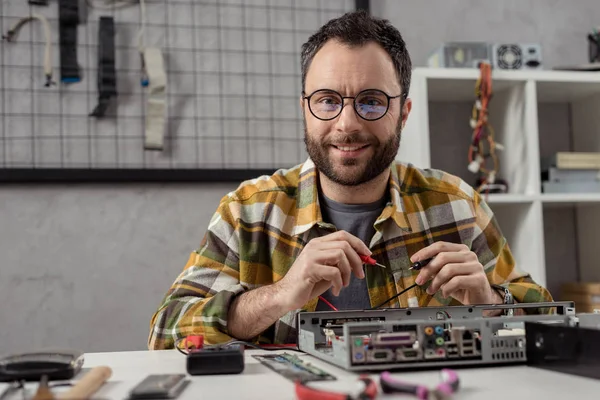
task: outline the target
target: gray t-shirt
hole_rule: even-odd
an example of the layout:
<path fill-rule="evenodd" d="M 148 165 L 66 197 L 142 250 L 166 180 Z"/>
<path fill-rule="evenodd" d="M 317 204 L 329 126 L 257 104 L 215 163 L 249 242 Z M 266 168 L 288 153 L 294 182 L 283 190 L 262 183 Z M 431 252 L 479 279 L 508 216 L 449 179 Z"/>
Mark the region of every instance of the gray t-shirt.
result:
<path fill-rule="evenodd" d="M 321 194 L 320 199 L 321 212 L 323 217 L 324 222 L 333 224 L 337 229 L 346 231 L 359 238 L 360 238 L 368 247 L 375 232 L 374 223 L 385 207 L 387 200 L 385 196 L 380 200 L 376 202 L 368 204 L 349 205 L 336 202 L 328 198 Z M 335 306 L 338 310 L 359 309 L 366 309 L 371 308 L 366 281 L 367 280 L 358 278 L 352 273 L 350 285 L 342 289 L 338 297 L 334 296 L 331 292 L 331 289 L 325 292 L 322 296 Z M 331 311 L 331 307 L 319 300 L 316 311 Z"/>

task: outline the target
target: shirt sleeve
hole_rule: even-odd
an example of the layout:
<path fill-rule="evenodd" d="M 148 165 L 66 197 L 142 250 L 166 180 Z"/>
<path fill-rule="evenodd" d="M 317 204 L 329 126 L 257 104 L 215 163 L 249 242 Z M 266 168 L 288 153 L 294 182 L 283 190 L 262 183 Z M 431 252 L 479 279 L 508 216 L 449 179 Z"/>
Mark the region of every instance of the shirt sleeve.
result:
<path fill-rule="evenodd" d="M 475 210 L 476 226 L 471 250 L 476 253 L 480 262 L 483 266 L 490 284 L 497 285 L 507 288 L 513 295 L 515 302 L 523 303 L 540 302 L 552 302 L 553 298 L 548 290 L 534 281 L 531 275 L 519 267 L 515 261 L 506 238 L 504 236 L 493 212 L 489 205 L 476 193 Z"/>
<path fill-rule="evenodd" d="M 227 326 L 229 306 L 234 297 L 245 290 L 239 279 L 238 235 L 236 228 L 236 222 L 231 213 L 228 198 L 224 197 L 212 218 L 198 250 L 192 252 L 184 269 L 176 279 L 164 297 L 158 309 L 151 318 L 148 346 L 150 350 L 173 348 L 179 339 L 191 335 L 203 335 L 205 344 L 216 344 L 231 340 Z"/>

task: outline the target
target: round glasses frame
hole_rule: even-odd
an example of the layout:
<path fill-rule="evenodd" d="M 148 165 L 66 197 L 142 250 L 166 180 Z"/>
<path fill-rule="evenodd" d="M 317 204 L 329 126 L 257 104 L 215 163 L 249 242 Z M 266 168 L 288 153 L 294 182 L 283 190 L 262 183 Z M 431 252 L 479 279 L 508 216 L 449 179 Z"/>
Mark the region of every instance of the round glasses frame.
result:
<path fill-rule="evenodd" d="M 379 89 L 365 89 L 360 92 L 355 96 L 343 96 L 339 93 L 334 90 L 328 89 L 318 89 L 306 97 L 304 91 L 302 92 L 303 100 L 308 100 L 308 106 L 311 113 L 314 117 L 320 120 L 325 121 L 329 121 L 334 119 L 338 117 L 341 113 L 344 108 L 345 104 L 345 99 L 353 99 L 353 108 L 356 114 L 362 119 L 368 121 L 374 121 L 378 120 L 382 118 L 386 115 L 389 110 L 391 100 L 396 98 L 403 97 L 405 98 L 406 96 L 402 94 L 394 96 L 391 96 Z M 379 117 L 372 119 L 368 119 L 361 115 L 358 111 L 356 102 L 356 98 L 360 97 L 364 92 L 377 92 L 383 94 L 387 99 L 386 110 Z M 318 116 L 313 112 L 310 101 L 311 97 L 321 92 L 328 92 L 334 94 L 338 96 L 342 99 L 342 104 L 337 114 L 330 118 L 322 118 Z"/>

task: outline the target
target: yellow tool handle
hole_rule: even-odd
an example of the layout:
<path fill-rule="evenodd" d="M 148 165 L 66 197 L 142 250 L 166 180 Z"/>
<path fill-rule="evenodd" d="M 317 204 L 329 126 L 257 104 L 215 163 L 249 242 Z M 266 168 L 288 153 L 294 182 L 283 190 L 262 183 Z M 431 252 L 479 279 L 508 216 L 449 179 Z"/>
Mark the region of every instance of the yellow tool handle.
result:
<path fill-rule="evenodd" d="M 80 400 L 87 399 L 95 393 L 112 375 L 112 371 L 110 367 L 106 366 L 99 366 L 93 368 L 71 387 L 68 391 L 57 394 L 56 399 L 63 400 Z"/>

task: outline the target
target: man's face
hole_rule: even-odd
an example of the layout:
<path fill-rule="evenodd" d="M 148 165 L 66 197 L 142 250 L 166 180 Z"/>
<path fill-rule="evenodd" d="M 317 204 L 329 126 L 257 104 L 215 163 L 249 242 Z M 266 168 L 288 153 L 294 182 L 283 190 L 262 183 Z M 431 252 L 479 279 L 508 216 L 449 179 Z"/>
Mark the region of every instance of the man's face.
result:
<path fill-rule="evenodd" d="M 389 100 L 389 109 L 384 116 L 374 121 L 367 121 L 358 116 L 353 107 L 353 99 L 344 99 L 344 107 L 337 117 L 327 121 L 316 118 L 309 109 L 308 100 L 301 100 L 303 110 L 307 151 L 319 171 L 332 181 L 342 185 L 353 186 L 369 181 L 383 173 L 394 159 L 399 149 L 401 131 L 411 108 L 411 99 L 405 100 L 404 108 L 401 113 L 401 97 Z M 373 42 L 360 47 L 349 47 L 336 41 L 329 41 L 317 53 L 313 59 L 306 77 L 305 92 L 307 97 L 317 90 L 329 89 L 337 92 L 343 96 L 355 96 L 365 89 L 378 89 L 394 97 L 401 93 L 400 87 L 392 60 L 383 48 Z M 332 100 L 330 97 L 324 96 L 310 104 L 317 102 L 324 108 L 331 107 Z M 367 97 L 369 104 L 378 104 L 376 100 Z"/>

